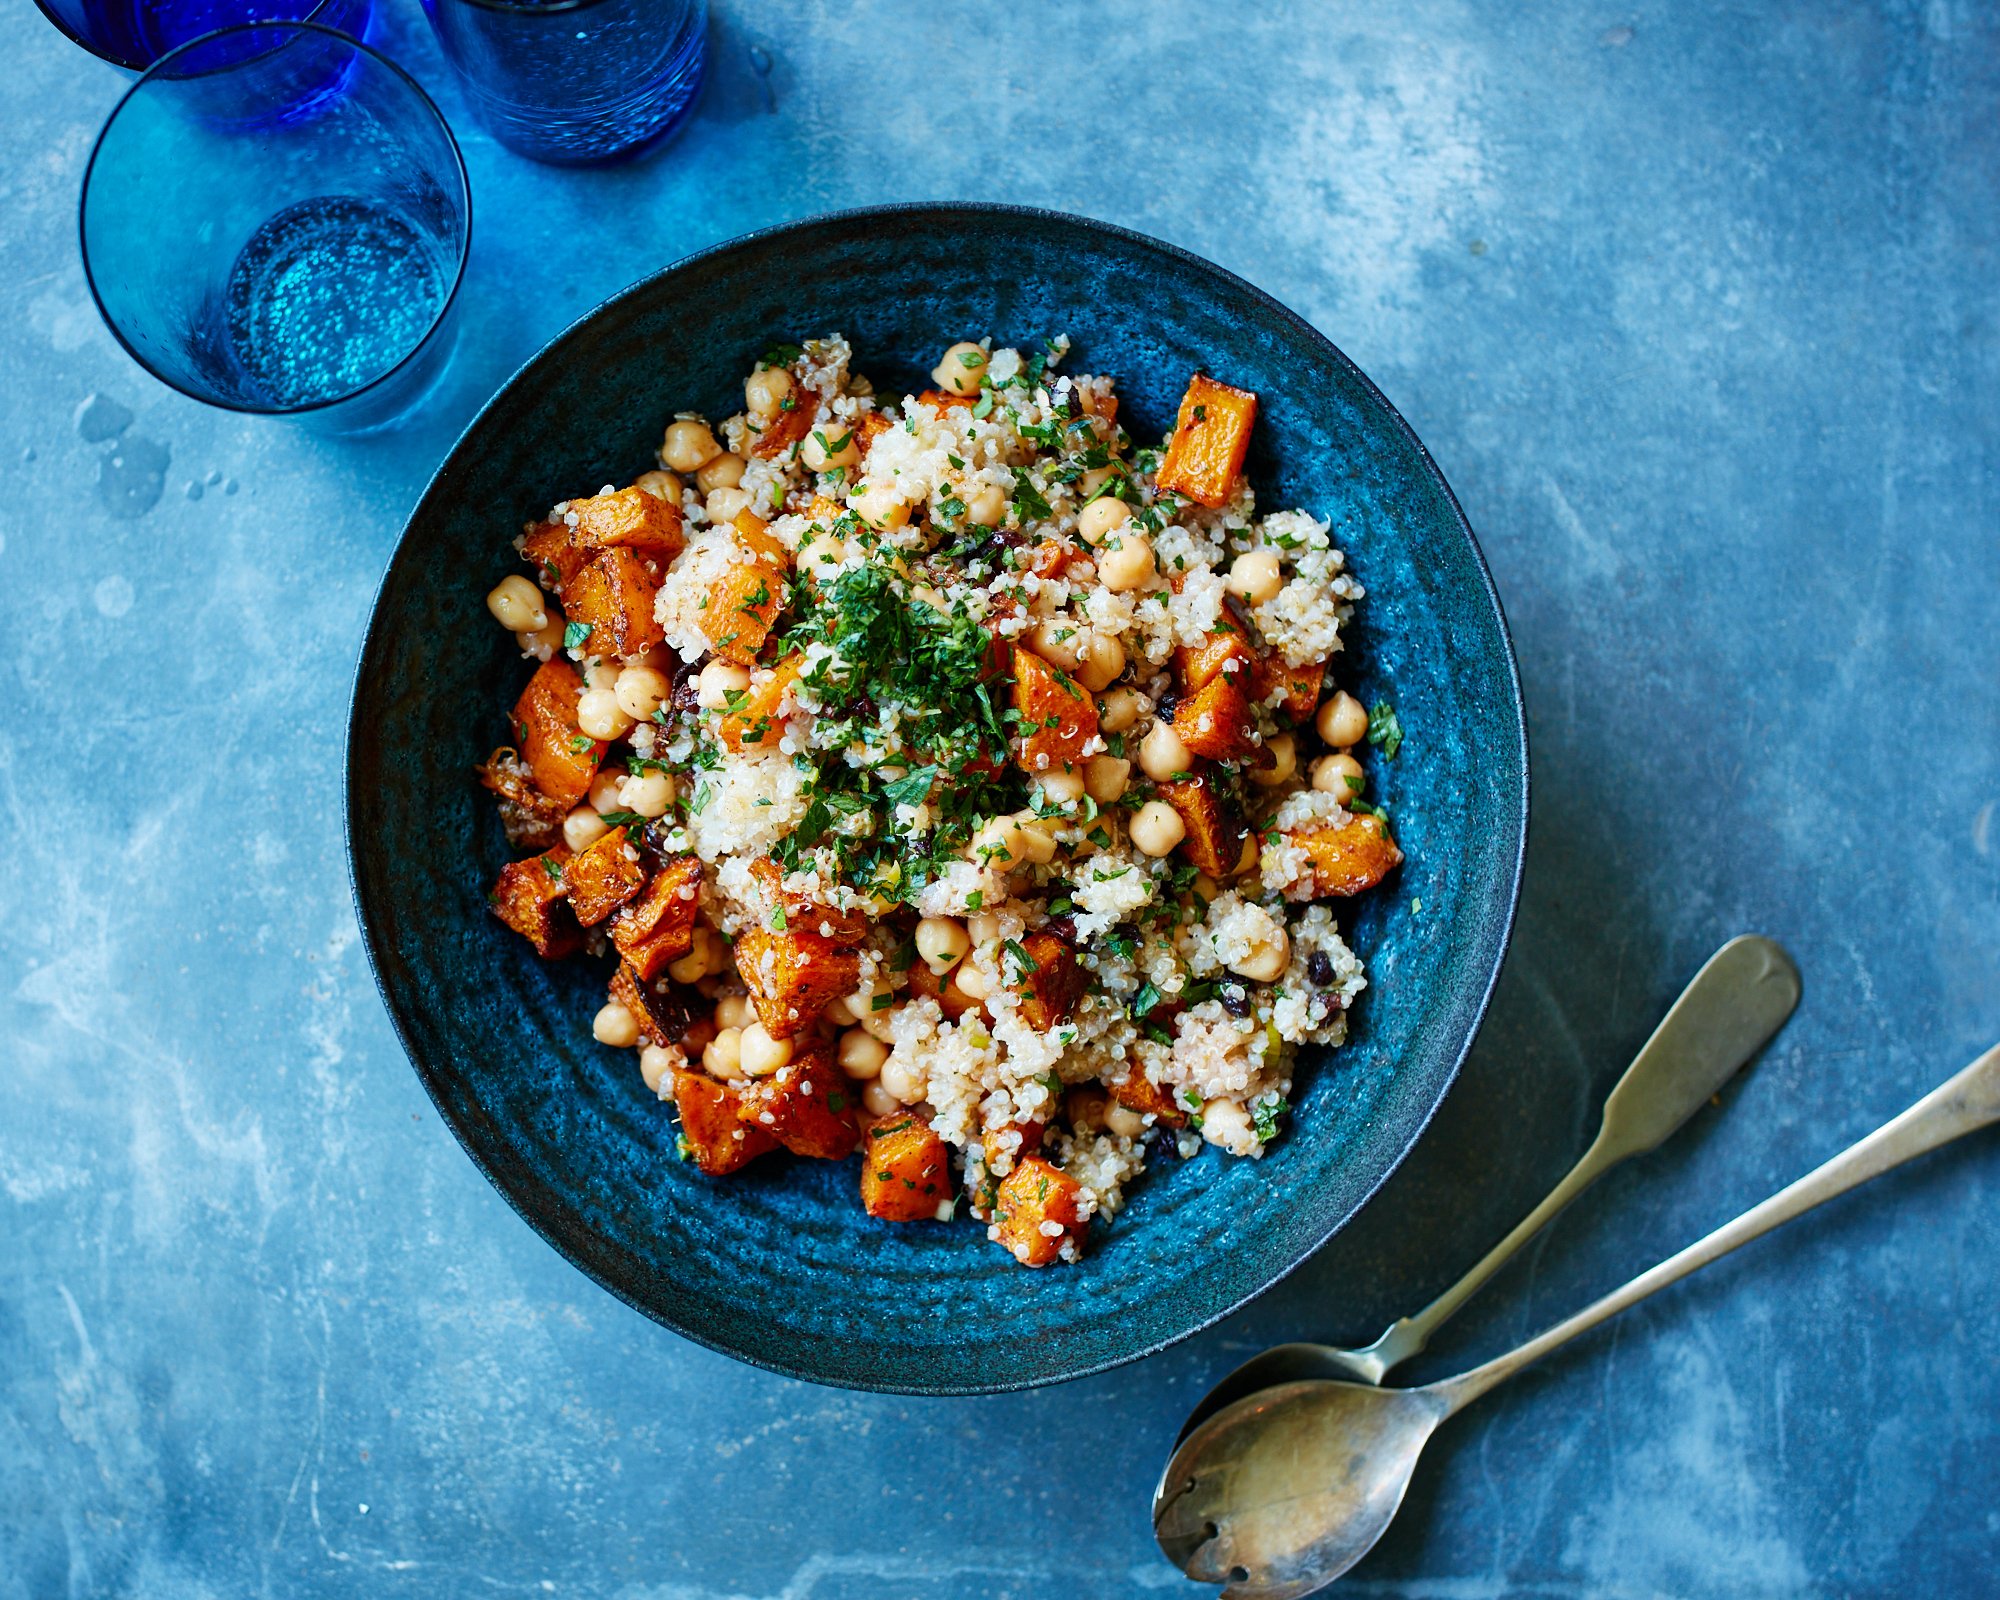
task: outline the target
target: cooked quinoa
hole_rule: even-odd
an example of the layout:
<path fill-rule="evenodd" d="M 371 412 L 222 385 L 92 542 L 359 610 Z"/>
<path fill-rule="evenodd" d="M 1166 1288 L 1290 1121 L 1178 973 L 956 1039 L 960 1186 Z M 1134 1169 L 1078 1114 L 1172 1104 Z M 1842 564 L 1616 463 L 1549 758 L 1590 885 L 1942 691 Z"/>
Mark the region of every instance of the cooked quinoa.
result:
<path fill-rule="evenodd" d="M 745 381 L 745 410 L 716 424 L 686 412 L 669 421 L 656 470 L 550 509 L 515 542 L 534 576 L 503 579 L 487 604 L 537 666 L 514 712 L 514 738 L 480 770 L 519 851 L 492 894 L 497 912 L 545 955 L 616 959 L 595 1037 L 636 1051 L 643 1082 L 677 1110 L 680 1153 L 717 1177 L 771 1151 L 860 1161 L 862 1205 L 886 1221 L 945 1220 L 964 1209 L 1024 1265 L 1078 1259 L 1094 1215 L 1115 1213 L 1150 1154 L 1260 1156 L 1287 1116 L 1299 1047 L 1339 1045 L 1366 975 L 1326 902 L 1368 890 L 1402 859 L 1381 812 L 1365 803 L 1364 745 L 1392 757 L 1402 734 L 1388 705 L 1368 709 L 1336 685 L 1342 631 L 1362 593 L 1323 521 L 1300 509 L 1260 514 L 1242 469 L 1257 397 L 1197 374 L 1162 448 L 1135 447 L 1109 376 L 1064 374 L 1065 338 L 1031 353 L 967 341 L 949 347 L 924 391 L 892 400 L 855 371 L 838 335 L 766 352 Z"/>

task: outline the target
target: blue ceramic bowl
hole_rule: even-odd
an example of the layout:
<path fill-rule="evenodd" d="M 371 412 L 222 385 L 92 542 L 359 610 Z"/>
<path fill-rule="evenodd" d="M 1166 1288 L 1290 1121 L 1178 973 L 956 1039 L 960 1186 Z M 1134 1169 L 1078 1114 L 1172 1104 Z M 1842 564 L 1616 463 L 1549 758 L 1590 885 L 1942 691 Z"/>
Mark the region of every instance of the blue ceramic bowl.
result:
<path fill-rule="evenodd" d="M 1502 613 L 1474 538 L 1435 464 L 1386 399 L 1328 340 L 1254 287 L 1184 252 L 1118 228 L 1052 213 L 988 206 L 909 206 L 845 213 L 768 231 L 698 254 L 622 293 L 561 335 L 511 380 L 465 432 L 416 508 L 385 578 L 361 658 L 349 737 L 349 848 L 361 926 L 388 1009 L 427 1089 L 475 1162 L 542 1237 L 609 1290 L 687 1338 L 779 1372 L 858 1388 L 944 1395 L 1005 1390 L 1085 1375 L 1160 1349 L 1224 1316 L 1298 1266 L 1354 1214 L 1412 1147 L 1450 1085 L 1481 1021 L 1512 925 L 1525 838 L 1528 776 L 1518 680 Z M 606 976 L 586 960 L 549 966 L 489 913 L 483 895 L 507 857 L 493 809 L 470 769 L 497 742 L 525 674 L 515 649 L 484 611 L 483 593 L 514 566 L 508 540 L 552 502 L 644 470 L 673 410 L 736 411 L 748 362 L 774 343 L 842 331 L 878 385 L 918 387 L 946 342 L 985 334 L 1025 346 L 1067 331 L 1073 369 L 1114 373 L 1136 439 L 1160 439 L 1194 368 L 1259 392 L 1261 408 L 1248 470 L 1262 502 L 1328 515 L 1369 593 L 1338 676 L 1366 700 L 1393 700 L 1407 736 L 1399 757 L 1373 766 L 1409 861 L 1341 919 L 1370 971 L 1345 1049 L 1302 1064 L 1294 1123 L 1264 1160 L 1167 1160 L 1143 1178 L 1079 1266 L 1021 1270 L 971 1223 L 895 1227 L 859 1210 L 856 1165 L 769 1158 L 718 1182 L 676 1159 L 671 1115 L 642 1085 L 630 1054 L 595 1045 L 589 1028 Z"/>

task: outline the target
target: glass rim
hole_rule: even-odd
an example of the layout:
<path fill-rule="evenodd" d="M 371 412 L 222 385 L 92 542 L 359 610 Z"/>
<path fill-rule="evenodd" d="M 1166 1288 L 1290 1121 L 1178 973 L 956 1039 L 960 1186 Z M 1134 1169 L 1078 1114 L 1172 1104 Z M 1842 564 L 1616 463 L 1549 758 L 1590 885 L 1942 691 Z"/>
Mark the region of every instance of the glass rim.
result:
<path fill-rule="evenodd" d="M 462 150 L 441 110 L 414 77 L 382 52 L 344 32 L 319 23 L 295 21 L 260 21 L 233 25 L 193 37 L 160 57 L 123 93 L 96 135 L 79 189 L 77 205 L 77 236 L 86 283 L 102 322 L 125 353 L 147 373 L 177 393 L 216 409 L 245 415 L 287 417 L 301 416 L 343 405 L 383 386 L 412 364 L 437 335 L 455 304 L 469 261 L 473 223 L 472 186 Z M 463 202 L 464 226 L 450 287 L 423 334 L 398 361 L 360 386 L 332 398 L 291 406 L 245 404 L 197 393 L 159 369 L 128 339 L 107 306 L 91 266 L 86 220 L 94 169 L 110 132 L 129 103 L 160 74 L 160 70 L 195 49 L 225 36 L 267 30 L 322 34 L 389 69 L 430 113 L 451 152 Z"/>
<path fill-rule="evenodd" d="M 115 68 L 142 76 L 167 55 L 179 50 L 180 45 L 151 62 L 141 63 L 108 54 L 75 32 L 51 7 L 50 0 L 33 0 L 44 17 L 75 45 Z M 294 19 L 269 19 L 243 24 L 231 24 L 228 28 L 211 30 L 210 33 L 232 31 L 238 26 L 305 26 L 326 27 L 314 20 L 340 0 L 314 0 L 306 17 Z M 200 35 L 183 43 L 192 43 L 209 35 Z"/>
<path fill-rule="evenodd" d="M 457 0 L 475 9 L 516 16 L 529 17 L 539 15 L 560 16 L 591 9 L 607 0 Z"/>

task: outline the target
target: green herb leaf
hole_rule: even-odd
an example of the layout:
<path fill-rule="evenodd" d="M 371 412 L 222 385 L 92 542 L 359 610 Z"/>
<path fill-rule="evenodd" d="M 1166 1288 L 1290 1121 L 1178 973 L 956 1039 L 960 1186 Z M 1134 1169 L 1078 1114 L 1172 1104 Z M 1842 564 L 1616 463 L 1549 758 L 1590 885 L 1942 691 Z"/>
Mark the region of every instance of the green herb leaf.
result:
<path fill-rule="evenodd" d="M 1386 759 L 1394 759 L 1403 741 L 1404 734 L 1394 708 L 1388 701 L 1380 701 L 1370 708 L 1367 739 L 1370 744 L 1381 749 Z"/>
<path fill-rule="evenodd" d="M 587 641 L 593 631 L 590 624 L 576 621 L 572 621 L 566 624 L 563 635 L 563 643 L 565 651 L 579 648 Z"/>

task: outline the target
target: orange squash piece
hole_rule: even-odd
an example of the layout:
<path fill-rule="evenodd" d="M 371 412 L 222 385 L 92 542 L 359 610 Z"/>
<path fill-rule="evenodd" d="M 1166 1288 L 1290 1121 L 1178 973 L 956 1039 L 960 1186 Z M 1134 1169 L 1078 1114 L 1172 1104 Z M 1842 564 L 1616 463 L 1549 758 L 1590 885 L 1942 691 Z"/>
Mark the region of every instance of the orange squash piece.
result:
<path fill-rule="evenodd" d="M 803 931 L 774 932 L 765 928 L 748 928 L 737 937 L 734 952 L 736 964 L 765 1030 L 775 1039 L 792 1038 L 809 1030 L 832 1000 L 854 992 L 859 982 L 858 956 L 816 933 Z"/>
<path fill-rule="evenodd" d="M 1324 660 L 1295 667 L 1289 666 L 1281 654 L 1274 653 L 1258 660 L 1252 676 L 1250 694 L 1254 701 L 1261 704 L 1282 688 L 1284 697 L 1275 708 L 1280 715 L 1296 725 L 1303 725 L 1311 721 L 1317 711 L 1327 664 Z"/>
<path fill-rule="evenodd" d="M 981 1133 L 981 1150 L 988 1172 L 997 1174 L 1003 1166 L 1010 1172 L 1017 1162 L 1038 1151 L 1042 1146 L 1047 1126 L 1041 1119 L 1010 1124 L 1001 1128 L 984 1128 Z M 1009 1134 L 1018 1136 L 1009 1140 Z"/>
<path fill-rule="evenodd" d="M 567 808 L 543 795 L 534 785 L 532 773 L 513 748 L 503 747 L 494 751 L 485 763 L 475 769 L 482 785 L 496 796 L 503 829 L 510 846 L 517 849 L 546 850 L 561 842 Z"/>
<path fill-rule="evenodd" d="M 1182 699 L 1173 712 L 1172 726 L 1186 747 L 1196 755 L 1216 760 L 1238 761 L 1254 752 L 1257 747 L 1253 739 L 1254 723 L 1249 702 L 1234 675 L 1220 671 L 1204 685 Z"/>
<path fill-rule="evenodd" d="M 521 556 L 536 567 L 538 581 L 546 588 L 560 589 L 588 559 L 589 553 L 575 537 L 574 532 L 564 521 L 543 522 L 530 529 L 522 545 Z"/>
<path fill-rule="evenodd" d="M 540 856 L 513 862 L 503 869 L 490 897 L 494 910 L 505 924 L 529 940 L 538 954 L 546 959 L 560 959 L 574 953 L 582 945 L 582 932 L 567 902 L 566 866 L 570 852 L 559 847 Z"/>
<path fill-rule="evenodd" d="M 685 1061 L 697 1061 L 718 1030 L 713 1013 L 713 1003 L 693 988 L 679 985 L 666 976 L 643 981 L 629 965 L 621 963 L 609 983 L 609 999 L 626 1007 L 639 1021 L 641 1029 L 639 1044 L 655 1043 L 680 1047 Z"/>
<path fill-rule="evenodd" d="M 1106 1084 L 1113 1099 L 1119 1104 L 1142 1115 L 1152 1114 L 1157 1122 L 1176 1128 L 1184 1126 L 1187 1120 L 1187 1110 L 1179 1105 L 1169 1093 L 1147 1077 L 1140 1065 L 1135 1061 L 1130 1063 L 1127 1076 L 1119 1082 Z"/>
<path fill-rule="evenodd" d="M 1380 818 L 1367 814 L 1351 814 L 1343 827 L 1294 834 L 1291 841 L 1304 851 L 1312 864 L 1308 896 L 1288 892 L 1288 898 L 1346 897 L 1356 895 L 1376 885 L 1405 858 Z"/>
<path fill-rule="evenodd" d="M 1227 631 L 1217 631 L 1209 634 L 1199 647 L 1175 646 L 1173 658 L 1175 677 L 1182 694 L 1191 694 L 1204 688 L 1219 675 L 1227 674 L 1241 683 L 1253 671 L 1253 653 L 1247 641 L 1239 634 Z"/>
<path fill-rule="evenodd" d="M 674 1100 L 681 1127 L 681 1149 L 709 1176 L 728 1175 L 762 1154 L 778 1148 L 778 1142 L 765 1127 L 741 1117 L 741 1093 L 735 1085 L 722 1083 L 686 1067 L 673 1073 Z"/>
<path fill-rule="evenodd" d="M 1228 504 L 1248 448 L 1257 408 L 1257 395 L 1197 374 L 1191 380 L 1180 407 L 1176 427 L 1155 478 L 1158 489 L 1177 493 L 1213 509 Z"/>
<path fill-rule="evenodd" d="M 793 392 L 757 438 L 752 452 L 759 458 L 770 459 L 780 456 L 801 442 L 812 431 L 817 413 L 818 395 L 802 385 L 796 385 Z"/>
<path fill-rule="evenodd" d="M 864 461 L 871 446 L 875 439 L 892 428 L 894 424 L 883 412 L 871 410 L 862 413 L 852 421 L 857 446 Z"/>
<path fill-rule="evenodd" d="M 664 634 L 653 612 L 658 586 L 639 555 L 623 546 L 605 549 L 580 567 L 562 586 L 561 599 L 570 624 L 586 624 L 592 629 L 583 649 L 593 657 L 636 657 L 661 642 Z"/>
<path fill-rule="evenodd" d="M 1075 949 L 1057 933 L 1045 929 L 1026 934 L 1020 942 L 1033 965 L 1025 970 L 1015 951 L 1004 950 L 1001 961 L 1021 995 L 1020 1014 L 1035 1030 L 1048 1032 L 1066 1023 L 1087 986 L 1087 977 L 1077 961 Z"/>
<path fill-rule="evenodd" d="M 856 946 L 866 941 L 870 923 L 863 913 L 838 911 L 801 893 L 784 888 L 784 872 L 777 862 L 765 857 L 752 863 L 750 872 L 766 903 L 765 925 L 776 931 L 811 932 L 842 946 Z"/>
<path fill-rule="evenodd" d="M 783 715 L 787 691 L 803 670 L 804 657 L 795 655 L 778 662 L 761 683 L 756 681 L 737 704 L 723 715 L 718 729 L 721 740 L 735 750 L 756 746 L 776 744 L 783 734 Z"/>
<path fill-rule="evenodd" d="M 613 493 L 569 502 L 569 510 L 579 517 L 574 529 L 577 542 L 590 552 L 621 546 L 661 564 L 671 561 L 685 545 L 684 521 L 679 507 L 633 486 Z"/>
<path fill-rule="evenodd" d="M 577 704 L 583 681 L 568 661 L 558 656 L 539 666 L 512 710 L 521 755 L 532 775 L 536 790 L 566 812 L 586 794 L 596 773 L 606 745 L 583 734 L 577 719 Z"/>
<path fill-rule="evenodd" d="M 1080 765 L 1084 761 L 1083 746 L 1099 734 L 1095 701 L 1080 685 L 1029 649 L 1017 644 L 1013 651 L 1013 704 L 1022 719 L 1019 764 L 1031 777 Z"/>
<path fill-rule="evenodd" d="M 874 1120 L 865 1128 L 860 1189 L 863 1207 L 871 1217 L 898 1222 L 948 1220 L 954 1196 L 947 1146 L 924 1119 L 912 1111 L 901 1111 Z"/>
<path fill-rule="evenodd" d="M 732 566 L 716 586 L 700 624 L 715 657 L 747 667 L 756 661 L 785 602 L 785 576 L 791 559 L 784 545 L 767 531 L 767 523 L 747 509 L 733 521 L 737 541 L 753 558 Z"/>
<path fill-rule="evenodd" d="M 690 855 L 669 856 L 638 899 L 625 906 L 611 922 L 610 937 L 623 958 L 643 980 L 650 980 L 690 950 L 698 915 L 703 874 L 700 858 Z"/>
<path fill-rule="evenodd" d="M 1220 880 L 1232 876 L 1242 855 L 1248 825 L 1223 801 L 1209 772 L 1154 785 L 1157 796 L 1174 808 L 1184 824 L 1185 833 L 1178 850 L 1197 870 Z"/>
<path fill-rule="evenodd" d="M 999 1186 L 994 1209 L 994 1229 L 998 1242 L 1023 1265 L 1040 1268 L 1057 1260 L 1065 1241 L 1079 1240 L 1085 1222 L 1080 1212 L 1078 1180 L 1037 1155 L 1025 1158 Z M 1044 1222 L 1058 1225 L 1053 1233 L 1043 1231 Z"/>
<path fill-rule="evenodd" d="M 911 965 L 908 975 L 911 993 L 936 1000 L 946 1020 L 957 1020 L 966 1014 L 980 1009 L 982 1003 L 966 995 L 956 982 L 958 968 L 954 967 L 944 978 L 940 978 L 920 958 Z"/>
<path fill-rule="evenodd" d="M 644 869 L 628 849 L 627 829 L 616 827 L 570 859 L 565 868 L 570 903 L 580 924 L 588 928 L 597 925 L 641 891 L 645 883 Z"/>
<path fill-rule="evenodd" d="M 840 1160 L 853 1152 L 856 1144 L 857 1092 L 836 1063 L 831 1045 L 821 1043 L 800 1049 L 791 1061 L 767 1077 L 752 1080 L 742 1088 L 738 1114 L 746 1124 L 762 1128 L 793 1153 L 815 1159 Z"/>

